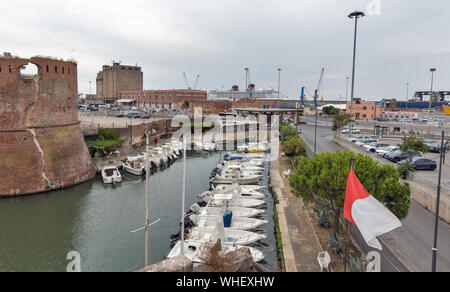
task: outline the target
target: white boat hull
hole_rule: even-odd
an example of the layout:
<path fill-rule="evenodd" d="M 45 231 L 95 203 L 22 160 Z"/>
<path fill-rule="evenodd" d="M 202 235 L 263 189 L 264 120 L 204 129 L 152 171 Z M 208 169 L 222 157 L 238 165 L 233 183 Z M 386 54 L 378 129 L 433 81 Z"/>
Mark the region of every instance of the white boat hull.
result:
<path fill-rule="evenodd" d="M 183 254 L 185 256 L 194 263 L 203 263 L 204 249 L 209 243 L 205 242 L 186 240 L 188 241 L 184 241 Z M 226 243 L 222 243 L 222 254 L 226 254 L 230 252 L 234 251 L 243 247 L 244 246 Z M 263 260 L 265 256 L 262 252 L 252 247 L 247 247 L 249 248 L 254 262 L 259 262 Z M 181 241 L 178 241 L 166 258 L 170 259 L 175 258 L 181 254 Z M 209 245 L 213 245 L 210 242 Z"/>

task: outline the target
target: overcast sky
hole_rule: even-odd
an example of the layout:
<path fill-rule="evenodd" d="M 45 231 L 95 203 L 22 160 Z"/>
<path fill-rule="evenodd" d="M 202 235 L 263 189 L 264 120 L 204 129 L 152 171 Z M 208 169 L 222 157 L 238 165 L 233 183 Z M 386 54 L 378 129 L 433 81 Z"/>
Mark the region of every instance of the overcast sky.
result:
<path fill-rule="evenodd" d="M 355 95 L 368 99 L 391 98 L 406 99 L 406 82 L 411 82 L 410 92 L 430 89 L 431 77 L 429 69 L 437 66 L 435 84 L 436 90 L 450 90 L 450 0 L 380 0 L 381 6 L 374 5 L 368 12 L 367 7 L 373 0 L 144 0 L 119 0 L 109 1 L 87 0 L 36 0 L 32 1 L 14 0 L 0 10 L 0 50 L 24 57 L 43 55 L 76 59 L 78 63 L 79 92 L 89 93 L 89 80 L 95 93 L 95 76 L 103 64 L 108 64 L 113 60 L 132 65 L 136 63 L 144 69 L 144 89 L 169 89 L 185 87 L 182 73 L 186 72 L 192 84 L 197 73 L 201 75 L 199 84 L 202 89 L 230 88 L 235 84 L 245 87 L 245 66 L 250 68 L 251 80 L 258 87 L 277 87 L 277 68 L 282 68 L 281 89 L 290 98 L 299 97 L 302 85 L 312 94 L 317 86 L 321 68 L 326 67 L 322 95 L 327 99 L 346 98 L 346 77 L 351 75 L 354 23 L 345 16 L 356 9 L 375 15 L 365 17 L 359 22 L 356 84 Z"/>

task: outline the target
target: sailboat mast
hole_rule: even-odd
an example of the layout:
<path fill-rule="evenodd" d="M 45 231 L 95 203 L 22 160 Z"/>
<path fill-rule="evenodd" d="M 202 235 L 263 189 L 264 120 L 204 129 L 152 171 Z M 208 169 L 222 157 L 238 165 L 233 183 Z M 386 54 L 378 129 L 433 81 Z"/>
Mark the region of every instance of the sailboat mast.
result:
<path fill-rule="evenodd" d="M 145 267 L 147 267 L 149 262 L 149 254 L 148 256 L 149 248 L 149 224 L 150 226 L 149 217 L 149 187 L 150 167 L 149 146 L 149 133 L 146 133 L 146 215 L 145 236 Z"/>
<path fill-rule="evenodd" d="M 184 229 L 185 215 L 185 204 L 186 184 L 186 135 L 183 135 L 183 181 L 182 192 L 182 196 L 181 225 L 181 250 L 180 254 L 183 255 L 184 253 L 184 240 L 185 234 Z"/>

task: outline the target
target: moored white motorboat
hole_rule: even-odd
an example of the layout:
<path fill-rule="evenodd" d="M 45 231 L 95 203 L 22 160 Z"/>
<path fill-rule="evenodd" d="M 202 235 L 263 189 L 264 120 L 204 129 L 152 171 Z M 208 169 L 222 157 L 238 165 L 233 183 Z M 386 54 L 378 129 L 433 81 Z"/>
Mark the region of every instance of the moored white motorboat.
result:
<path fill-rule="evenodd" d="M 224 174 L 220 175 L 218 174 L 213 178 L 212 178 L 210 182 L 214 184 L 232 184 L 236 183 L 241 184 L 256 184 L 261 180 L 262 176 L 263 175 L 248 175 L 250 174 L 245 175 L 245 176 L 238 173 L 234 174 Z"/>
<path fill-rule="evenodd" d="M 140 176 L 145 175 L 146 171 L 145 170 L 145 166 L 142 162 L 138 157 L 128 157 L 126 161 L 122 164 L 125 171 L 126 171 L 131 174 L 138 176 Z"/>
<path fill-rule="evenodd" d="M 122 181 L 122 177 L 120 173 L 120 172 L 116 166 L 107 166 L 103 168 L 101 173 L 103 181 L 106 184 L 112 184 L 121 183 Z"/>
<path fill-rule="evenodd" d="M 190 210 L 199 216 L 223 216 L 228 210 L 232 212 L 234 217 L 246 217 L 250 218 L 258 216 L 265 213 L 265 209 L 259 209 L 239 207 L 228 207 L 224 206 L 220 207 L 200 207 L 197 203 L 191 206 Z"/>
<path fill-rule="evenodd" d="M 263 225 L 268 223 L 268 220 L 264 220 L 245 217 L 236 217 L 232 216 L 231 220 L 231 224 L 228 228 L 240 230 L 250 230 L 255 229 Z M 204 216 L 192 215 L 188 218 L 197 226 L 203 228 L 216 228 L 217 224 L 224 220 L 223 216 Z"/>
<path fill-rule="evenodd" d="M 237 190 L 237 198 L 240 199 L 255 199 L 262 200 L 266 198 L 266 195 L 263 194 L 259 192 L 253 191 L 249 191 L 246 193 L 240 192 L 242 191 Z M 225 190 L 221 190 L 207 191 L 201 194 L 197 194 L 197 198 L 203 200 L 208 197 L 212 198 L 214 195 L 219 194 L 227 194 L 232 192 L 234 190 L 227 189 L 223 189 Z M 210 200 L 205 200 L 206 203 Z"/>
<path fill-rule="evenodd" d="M 240 153 L 262 153 L 266 152 L 270 150 L 269 143 L 267 142 L 258 143 L 254 142 L 255 143 L 247 143 L 243 145 L 237 147 L 237 152 Z"/>
<path fill-rule="evenodd" d="M 201 242 L 199 241 L 188 240 L 184 241 L 183 254 L 185 256 L 194 263 L 203 263 L 205 255 L 206 250 L 205 249 L 213 245 L 213 243 Z M 235 251 L 245 246 L 225 242 L 220 244 L 222 249 L 220 253 L 221 255 L 225 255 L 229 252 Z M 265 256 L 264 253 L 253 247 L 247 247 L 249 248 L 254 262 L 259 262 L 263 260 Z M 181 254 L 181 241 L 178 241 L 175 245 L 170 252 L 167 257 L 169 259 L 175 258 Z"/>
<path fill-rule="evenodd" d="M 150 160 L 151 168 L 156 169 L 154 168 L 159 168 L 161 163 L 159 159 L 158 159 L 152 154 L 150 154 Z M 145 162 L 147 156 L 145 152 L 138 154 L 137 157 L 139 160 Z"/>
<path fill-rule="evenodd" d="M 196 227 L 192 228 L 187 236 L 187 239 L 196 241 L 205 242 L 215 242 L 219 239 L 221 239 L 223 243 L 230 243 L 240 245 L 248 245 L 256 242 L 263 239 L 267 238 L 266 234 L 261 234 L 254 232 L 224 228 L 222 223 L 217 225 L 220 227 L 212 228 L 204 228 Z"/>
<path fill-rule="evenodd" d="M 214 151 L 217 149 L 217 145 L 213 143 L 207 142 L 203 143 L 199 142 L 195 142 L 194 144 L 195 146 L 195 150 L 200 150 L 209 152 Z"/>
<path fill-rule="evenodd" d="M 248 165 L 235 163 L 236 164 L 230 164 L 226 165 L 220 164 L 216 167 L 219 169 L 224 170 L 224 169 L 231 170 L 235 169 L 243 171 L 264 171 L 264 168 L 259 166 L 252 165 Z"/>
<path fill-rule="evenodd" d="M 228 194 L 217 194 L 210 197 L 206 197 L 202 199 L 206 202 L 208 207 L 218 207 L 225 206 L 236 207 L 255 208 L 263 206 L 265 203 L 265 201 L 257 199 L 240 198 L 236 195 Z"/>
<path fill-rule="evenodd" d="M 242 188 L 242 192 L 253 191 L 259 191 L 267 187 L 263 186 L 257 185 L 247 185 L 239 184 L 238 186 Z M 212 189 L 215 190 L 224 190 L 229 188 L 233 186 L 219 184 Z"/>

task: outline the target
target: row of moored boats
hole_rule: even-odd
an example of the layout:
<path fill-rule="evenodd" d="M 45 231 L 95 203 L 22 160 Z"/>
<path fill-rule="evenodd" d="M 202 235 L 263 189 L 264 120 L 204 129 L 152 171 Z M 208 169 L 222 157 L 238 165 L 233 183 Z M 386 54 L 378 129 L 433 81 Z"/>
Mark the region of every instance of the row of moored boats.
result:
<path fill-rule="evenodd" d="M 180 234 L 172 235 L 172 239 L 175 244 L 167 258 L 174 258 L 182 253 L 196 264 L 204 261 L 206 249 L 220 240 L 223 254 L 236 250 L 244 246 L 249 246 L 254 262 L 261 262 L 265 256 L 263 252 L 255 247 L 259 242 L 268 236 L 258 229 L 269 222 L 265 217 L 266 197 L 261 191 L 268 186 L 262 186 L 260 182 L 264 176 L 266 153 L 256 154 L 230 154 L 225 154 L 225 161 L 217 166 L 211 173 L 211 186 L 209 190 L 197 196 L 200 201 L 192 205 L 184 220 L 184 241 L 181 241 Z"/>
<path fill-rule="evenodd" d="M 155 147 L 149 152 L 150 164 L 150 169 L 152 170 L 163 169 L 167 167 L 181 156 L 183 151 L 182 143 L 173 140 L 171 143 L 167 143 L 159 147 Z M 128 156 L 127 159 L 122 162 L 122 166 L 123 170 L 130 174 L 137 176 L 146 176 L 146 162 L 147 155 L 145 151 L 134 156 Z M 114 184 L 122 182 L 122 176 L 117 166 L 105 166 L 102 171 L 102 179 L 105 184 Z"/>

